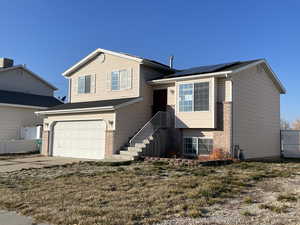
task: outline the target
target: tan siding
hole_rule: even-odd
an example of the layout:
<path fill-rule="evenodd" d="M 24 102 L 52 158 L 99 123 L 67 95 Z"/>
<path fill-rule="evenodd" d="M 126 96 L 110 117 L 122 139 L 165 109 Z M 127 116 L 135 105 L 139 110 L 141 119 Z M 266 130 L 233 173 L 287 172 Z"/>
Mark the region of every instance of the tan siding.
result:
<path fill-rule="evenodd" d="M 178 104 L 178 95 L 179 85 L 183 83 L 198 82 L 206 82 L 206 81 L 210 82 L 210 95 L 209 93 L 210 98 L 209 111 L 197 112 L 179 112 L 179 110 L 177 103 L 176 111 L 176 128 L 215 128 L 215 115 L 216 95 L 217 93 L 214 78 L 204 78 L 202 79 L 189 80 L 187 81 L 176 82 L 176 96 L 177 102 Z"/>
<path fill-rule="evenodd" d="M 11 70 L 5 71 L 0 73 L 0 89 L 3 90 L 21 92 L 35 94 L 39 95 L 52 96 L 53 94 L 53 89 L 48 86 L 37 79 L 22 69 L 14 69 L 16 70 Z"/>
<path fill-rule="evenodd" d="M 28 126 L 32 126 L 37 125 L 37 124 L 42 122 L 42 119 L 37 117 L 34 113 L 37 110 L 35 109 L 18 108 L 14 107 L 4 107 L 0 106 L 0 140 L 20 139 L 20 131 L 21 127 Z"/>
<path fill-rule="evenodd" d="M 134 61 L 111 55 L 105 53 L 105 61 L 102 63 L 96 58 L 87 64 L 71 75 L 71 102 L 75 102 L 94 101 L 112 99 L 126 98 L 137 97 L 140 95 L 140 88 L 139 63 Z M 124 69 L 132 70 L 132 88 L 127 90 L 119 91 L 111 91 L 108 82 L 108 76 L 112 71 Z M 96 75 L 96 80 L 95 93 L 81 94 L 77 94 L 77 86 L 78 77 L 84 75 Z"/>
<path fill-rule="evenodd" d="M 280 152 L 280 97 L 278 91 L 264 69 L 256 67 L 251 68 L 243 71 L 233 77 L 233 108 L 234 144 L 239 144 L 241 148 L 245 151 L 245 156 L 248 158 L 255 158 L 279 156 Z"/>
<path fill-rule="evenodd" d="M 158 71 L 157 71 L 145 66 L 140 66 L 141 86 L 141 95 L 143 98 L 143 102 L 133 104 L 127 107 L 121 108 L 117 110 L 116 117 L 116 122 L 115 145 L 115 149 L 118 150 L 125 144 L 128 142 L 130 137 L 131 137 L 143 127 L 152 116 L 153 92 L 152 87 L 147 84 L 147 81 L 153 79 L 151 78 L 157 77 Z"/>

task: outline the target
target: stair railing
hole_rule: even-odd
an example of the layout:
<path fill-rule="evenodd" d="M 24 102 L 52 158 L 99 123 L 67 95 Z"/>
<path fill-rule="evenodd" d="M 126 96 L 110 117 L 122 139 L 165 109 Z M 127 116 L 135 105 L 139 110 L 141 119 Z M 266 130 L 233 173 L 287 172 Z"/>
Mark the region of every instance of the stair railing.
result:
<path fill-rule="evenodd" d="M 130 146 L 133 147 L 134 147 L 136 143 L 142 143 L 145 139 L 149 137 L 153 134 L 159 129 L 164 128 L 168 128 L 170 123 L 170 119 L 168 114 L 167 112 L 159 111 L 137 132 L 129 142 Z"/>

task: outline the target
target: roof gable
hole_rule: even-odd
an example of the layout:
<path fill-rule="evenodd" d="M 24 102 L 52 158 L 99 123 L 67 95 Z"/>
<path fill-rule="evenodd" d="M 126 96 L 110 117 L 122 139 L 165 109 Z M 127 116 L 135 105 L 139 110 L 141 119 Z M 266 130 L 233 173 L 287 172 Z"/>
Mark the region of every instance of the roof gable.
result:
<path fill-rule="evenodd" d="M 141 64 L 145 64 L 152 67 L 158 68 L 169 71 L 171 70 L 172 71 L 168 66 L 156 61 L 140 57 L 131 55 L 126 53 L 116 52 L 99 48 L 92 52 L 81 60 L 62 73 L 63 76 L 69 76 L 92 60 L 100 54 L 103 53 L 108 54 L 135 61 Z"/>
<path fill-rule="evenodd" d="M 0 76 L 2 71 L 3 72 L 4 72 L 12 70 L 21 69 L 25 71 L 32 76 L 49 87 L 54 90 L 59 90 L 56 87 L 51 84 L 35 73 L 27 68 L 23 65 L 16 65 L 18 66 L 14 66 L 6 68 L 1 68 L 0 71 Z"/>

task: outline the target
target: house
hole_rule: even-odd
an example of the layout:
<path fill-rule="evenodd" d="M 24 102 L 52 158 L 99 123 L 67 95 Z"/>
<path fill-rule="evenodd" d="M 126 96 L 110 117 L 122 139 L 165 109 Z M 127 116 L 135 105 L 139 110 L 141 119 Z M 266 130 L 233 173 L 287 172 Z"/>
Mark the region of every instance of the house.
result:
<path fill-rule="evenodd" d="M 23 141 L 22 132 L 22 128 L 29 127 L 33 127 L 37 125 L 41 125 L 43 122 L 40 118 L 36 116 L 34 112 L 38 110 L 43 110 L 63 103 L 54 97 L 53 98 L 53 93 L 56 88 L 36 74 L 31 71 L 23 65 L 13 65 L 13 60 L 5 58 L 0 58 L 0 154 L 5 153 L 13 153 L 32 150 L 33 146 L 32 141 L 30 142 Z"/>
<path fill-rule="evenodd" d="M 280 156 L 280 94 L 285 94 L 285 89 L 266 61 L 262 59 L 235 62 L 177 70 L 171 67 L 155 61 L 127 54 L 110 51 L 102 49 L 97 49 L 62 74 L 69 82 L 69 103 L 37 112 L 44 117 L 43 145 L 42 152 L 46 155 L 97 159 L 116 157 L 132 159 L 139 155 L 160 156 L 168 152 L 175 152 L 184 156 L 208 155 L 214 148 L 220 148 L 229 153 L 234 155 L 233 149 L 237 146 L 244 150 L 245 158 L 267 158 Z"/>

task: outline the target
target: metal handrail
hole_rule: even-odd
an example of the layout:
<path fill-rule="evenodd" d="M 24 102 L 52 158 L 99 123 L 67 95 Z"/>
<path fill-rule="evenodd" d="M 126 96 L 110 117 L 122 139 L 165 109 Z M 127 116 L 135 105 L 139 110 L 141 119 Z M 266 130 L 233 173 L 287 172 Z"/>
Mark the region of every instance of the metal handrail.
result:
<path fill-rule="evenodd" d="M 133 147 L 134 147 L 136 143 L 139 143 L 143 141 L 147 138 L 154 134 L 158 129 L 165 128 L 169 127 L 169 119 L 168 114 L 167 112 L 159 111 L 133 136 L 129 142 L 130 146 Z"/>

